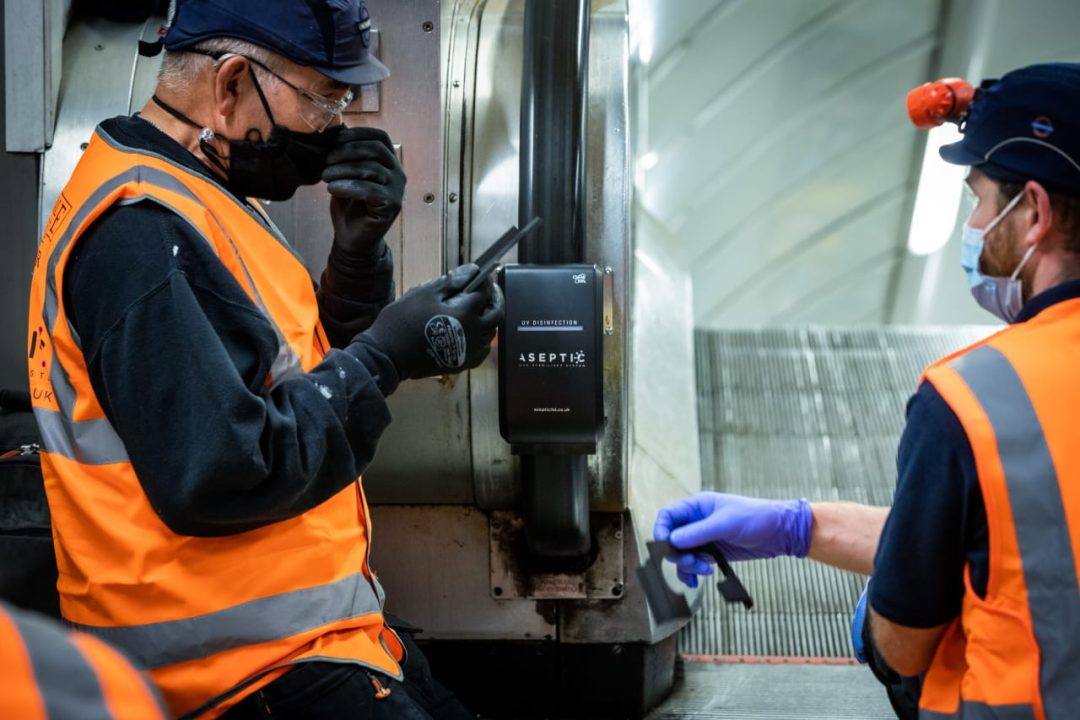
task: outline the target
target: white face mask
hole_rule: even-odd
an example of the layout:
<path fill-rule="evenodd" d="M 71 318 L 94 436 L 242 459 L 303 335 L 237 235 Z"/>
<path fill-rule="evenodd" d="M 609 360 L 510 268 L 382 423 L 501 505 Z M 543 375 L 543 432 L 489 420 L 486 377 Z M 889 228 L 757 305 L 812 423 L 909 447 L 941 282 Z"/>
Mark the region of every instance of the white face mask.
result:
<path fill-rule="evenodd" d="M 1007 278 L 989 277 L 980 272 L 980 260 L 985 246 L 985 236 L 997 226 L 1010 210 L 1014 208 L 1024 193 L 1020 193 L 1010 201 L 1000 213 L 983 229 L 973 228 L 965 221 L 962 233 L 962 251 L 961 264 L 967 275 L 971 292 L 977 303 L 982 307 L 1007 323 L 1014 323 L 1023 306 L 1023 290 L 1019 275 L 1035 249 L 1034 245 L 1030 247 L 1011 276 Z"/>

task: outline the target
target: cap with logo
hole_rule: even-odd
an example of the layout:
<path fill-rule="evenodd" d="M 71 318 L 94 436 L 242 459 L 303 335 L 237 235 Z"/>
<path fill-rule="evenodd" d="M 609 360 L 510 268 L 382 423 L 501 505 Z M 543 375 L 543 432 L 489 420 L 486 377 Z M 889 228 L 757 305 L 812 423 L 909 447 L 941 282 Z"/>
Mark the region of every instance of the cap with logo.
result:
<path fill-rule="evenodd" d="M 961 126 L 963 140 L 940 147 L 940 157 L 953 164 L 974 166 L 992 178 L 1007 182 L 1037 181 L 1054 191 L 1080 194 L 1080 64 L 1054 63 L 1033 65 L 1015 70 L 998 79 L 984 81 L 977 90 Z"/>
<path fill-rule="evenodd" d="M 193 47 L 208 39 L 227 37 L 248 41 L 278 53 L 298 64 L 312 67 L 332 79 L 354 86 L 380 82 L 389 76 L 389 69 L 370 53 L 370 37 L 371 21 L 364 0 L 173 0 L 169 26 L 164 37 L 164 49 L 181 50 Z"/>

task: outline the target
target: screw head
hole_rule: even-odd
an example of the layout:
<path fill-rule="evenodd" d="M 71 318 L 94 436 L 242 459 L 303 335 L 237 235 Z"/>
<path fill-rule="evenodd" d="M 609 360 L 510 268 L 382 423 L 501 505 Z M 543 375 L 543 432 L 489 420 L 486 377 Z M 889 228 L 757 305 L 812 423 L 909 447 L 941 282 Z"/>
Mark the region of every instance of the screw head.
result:
<path fill-rule="evenodd" d="M 435 195 L 431 193 L 427 193 L 423 196 L 423 200 L 425 204 L 433 204 L 435 200 Z"/>
<path fill-rule="evenodd" d="M 450 193 L 448 197 L 449 202 L 451 203 L 455 203 L 458 199 L 458 195 L 455 193 Z"/>
<path fill-rule="evenodd" d="M 434 23 L 430 21 L 426 21 L 422 24 L 422 28 L 425 33 L 429 33 L 433 32 L 434 28 Z"/>

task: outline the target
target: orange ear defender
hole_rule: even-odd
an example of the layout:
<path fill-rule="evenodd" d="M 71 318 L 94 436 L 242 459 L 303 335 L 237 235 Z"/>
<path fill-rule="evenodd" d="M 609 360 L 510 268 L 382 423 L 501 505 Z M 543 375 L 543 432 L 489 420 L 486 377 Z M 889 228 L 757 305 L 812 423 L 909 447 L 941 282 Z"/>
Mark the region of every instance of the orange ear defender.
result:
<path fill-rule="evenodd" d="M 939 126 L 948 121 L 958 122 L 965 116 L 974 96 L 974 89 L 971 84 L 960 78 L 946 78 L 926 83 L 910 91 L 907 96 L 907 108 L 910 119 L 919 129 L 928 129 Z"/>

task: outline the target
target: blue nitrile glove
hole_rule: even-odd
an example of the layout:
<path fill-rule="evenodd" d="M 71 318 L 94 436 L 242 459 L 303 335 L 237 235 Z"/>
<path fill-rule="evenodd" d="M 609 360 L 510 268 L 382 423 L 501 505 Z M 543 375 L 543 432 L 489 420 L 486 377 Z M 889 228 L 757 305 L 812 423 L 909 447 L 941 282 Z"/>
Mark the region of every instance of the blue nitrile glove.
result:
<path fill-rule="evenodd" d="M 686 550 L 713 542 L 730 561 L 769 558 L 783 555 L 805 557 L 809 549 L 813 516 L 809 503 L 804 499 L 778 501 L 712 492 L 702 492 L 671 504 L 660 511 L 654 526 L 655 540 L 669 540 L 675 548 Z M 686 553 L 673 558 L 679 579 L 690 587 L 697 587 L 697 575 L 712 575 L 712 566 L 706 555 Z"/>
<path fill-rule="evenodd" d="M 869 579 L 860 596 L 854 611 L 851 622 L 851 636 L 855 659 L 860 663 L 865 664 L 867 660 L 865 653 L 865 647 L 863 639 L 864 625 L 866 621 L 867 601 L 867 596 Z"/>

